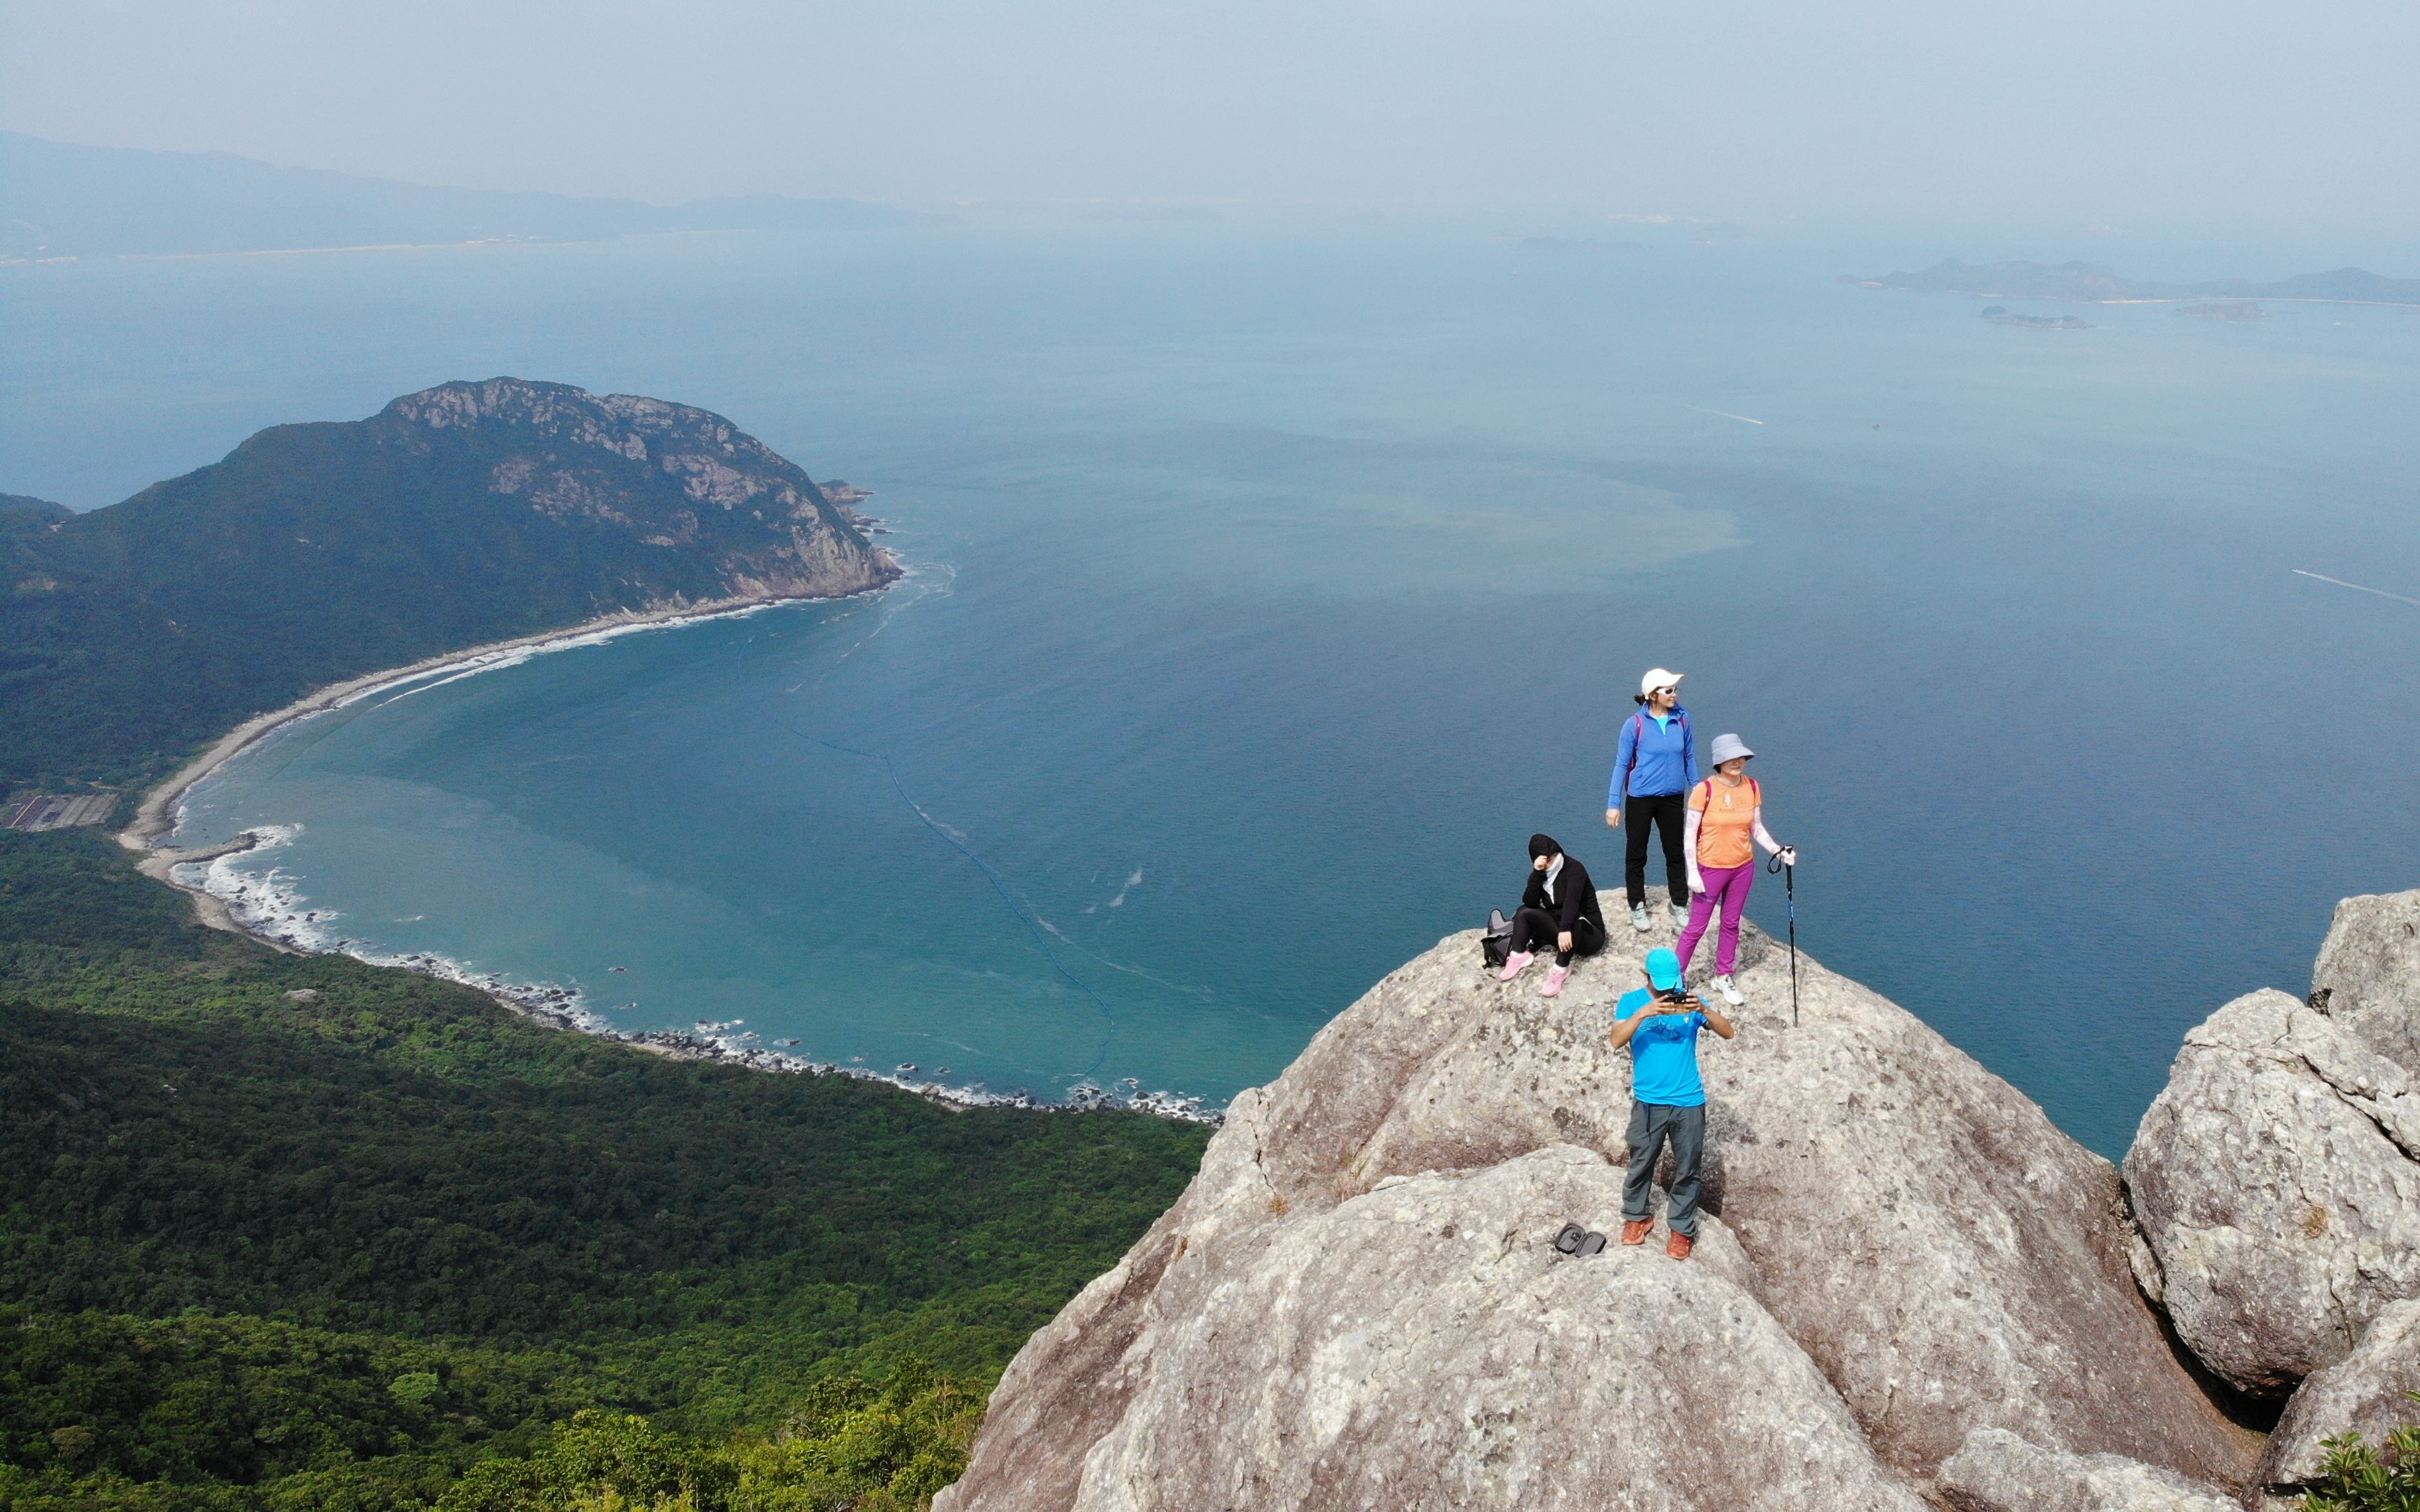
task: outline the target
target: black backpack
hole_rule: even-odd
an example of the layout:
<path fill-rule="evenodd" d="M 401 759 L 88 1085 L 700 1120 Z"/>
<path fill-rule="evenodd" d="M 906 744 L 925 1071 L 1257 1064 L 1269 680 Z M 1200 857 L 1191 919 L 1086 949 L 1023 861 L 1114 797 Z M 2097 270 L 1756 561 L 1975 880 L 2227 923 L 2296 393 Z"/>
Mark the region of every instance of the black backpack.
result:
<path fill-rule="evenodd" d="M 1500 968 L 1509 957 L 1512 925 L 1500 909 L 1492 909 L 1482 942 L 1482 958 L 1486 968 Z"/>

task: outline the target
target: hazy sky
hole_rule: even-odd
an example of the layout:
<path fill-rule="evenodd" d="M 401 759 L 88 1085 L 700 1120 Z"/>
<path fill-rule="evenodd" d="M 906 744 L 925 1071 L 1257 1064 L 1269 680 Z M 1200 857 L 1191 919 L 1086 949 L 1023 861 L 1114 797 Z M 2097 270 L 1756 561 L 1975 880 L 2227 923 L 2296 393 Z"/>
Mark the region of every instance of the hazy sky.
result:
<path fill-rule="evenodd" d="M 2410 222 L 2420 192 L 2420 3 L 2037 0 L 1982 8 L 1921 0 L 862 0 L 848 6 L 746 0 L 637 5 L 613 0 L 416 0 L 405 5 L 0 0 L 0 127 L 116 147 L 228 150 L 274 162 L 454 184 L 678 198 L 758 191 L 901 200 L 1185 200 L 1278 203 L 1554 204 L 1746 218 L 1848 214 L 1992 214 L 2086 225 L 2113 220 Z"/>

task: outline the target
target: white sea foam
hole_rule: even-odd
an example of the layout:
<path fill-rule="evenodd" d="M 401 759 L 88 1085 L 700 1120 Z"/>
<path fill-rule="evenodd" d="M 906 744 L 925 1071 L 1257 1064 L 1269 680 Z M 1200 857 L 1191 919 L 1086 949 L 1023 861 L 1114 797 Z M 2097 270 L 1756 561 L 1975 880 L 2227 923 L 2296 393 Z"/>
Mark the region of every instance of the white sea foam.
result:
<path fill-rule="evenodd" d="M 532 1020 L 554 1027 L 642 1046 L 675 1057 L 723 1061 L 774 1073 L 840 1075 L 892 1085 L 928 1098 L 965 1106 L 1009 1106 L 1072 1111 L 1125 1108 L 1185 1121 L 1218 1123 L 1223 1115 L 1196 1097 L 1167 1091 L 1113 1093 L 1086 1081 L 1077 1083 L 1059 1103 L 1043 1101 L 1023 1090 L 1000 1092 L 979 1084 L 951 1085 L 909 1075 L 885 1074 L 767 1046 L 743 1020 L 698 1021 L 692 1030 L 625 1030 L 590 1006 L 585 991 L 575 984 L 517 980 L 435 953 L 382 951 L 341 931 L 342 912 L 314 905 L 291 874 L 273 863 L 264 871 L 246 871 L 242 862 L 291 845 L 302 825 L 257 825 L 250 849 L 175 868 L 176 880 L 218 898 L 246 932 L 305 953 L 343 953 L 374 965 L 408 970 L 482 991 Z"/>

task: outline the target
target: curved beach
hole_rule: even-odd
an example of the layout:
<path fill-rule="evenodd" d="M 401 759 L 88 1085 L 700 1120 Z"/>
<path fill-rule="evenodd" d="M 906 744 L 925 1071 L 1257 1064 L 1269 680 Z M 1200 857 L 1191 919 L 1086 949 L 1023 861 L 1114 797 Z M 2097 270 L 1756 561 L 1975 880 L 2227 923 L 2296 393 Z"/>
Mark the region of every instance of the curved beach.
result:
<path fill-rule="evenodd" d="M 138 870 L 191 897 L 198 921 L 288 955 L 334 950 L 378 964 L 439 978 L 478 990 L 517 1014 L 553 1028 L 594 1035 L 675 1058 L 719 1061 L 782 1074 L 836 1074 L 886 1083 L 951 1106 L 1018 1106 L 1079 1111 L 1099 1108 L 1126 1108 L 1187 1121 L 1218 1122 L 1219 1114 L 1190 1098 L 1147 1092 L 1124 1097 L 1099 1088 L 1078 1086 L 1063 1103 L 1044 1103 L 1023 1093 L 999 1093 L 823 1062 L 753 1043 L 702 1024 L 696 1030 L 622 1030 L 586 1010 L 571 989 L 552 984 L 517 984 L 432 954 L 369 955 L 255 925 L 219 891 L 177 878 L 175 870 L 284 843 L 274 831 L 252 830 L 212 845 L 182 849 L 163 843 L 179 824 L 181 800 L 204 779 L 268 735 L 288 725 L 405 685 L 512 666 L 532 656 L 593 644 L 627 634 L 747 615 L 785 604 L 826 601 L 849 595 L 747 595 L 658 611 L 616 613 L 554 630 L 464 649 L 328 686 L 239 726 L 145 795 L 132 822 L 116 835 L 119 843 L 139 854 Z"/>

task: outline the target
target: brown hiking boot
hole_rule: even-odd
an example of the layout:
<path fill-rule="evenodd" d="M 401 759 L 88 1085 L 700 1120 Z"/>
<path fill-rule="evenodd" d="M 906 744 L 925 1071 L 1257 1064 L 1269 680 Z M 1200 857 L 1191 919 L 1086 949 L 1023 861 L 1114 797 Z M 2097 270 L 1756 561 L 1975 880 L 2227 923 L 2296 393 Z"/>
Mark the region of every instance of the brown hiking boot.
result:
<path fill-rule="evenodd" d="M 1621 1237 L 1621 1242 L 1627 1246 L 1642 1245 L 1652 1227 L 1652 1220 L 1631 1220 L 1624 1223 Z"/>
<path fill-rule="evenodd" d="M 1677 1260 L 1684 1260 L 1689 1257 L 1695 1242 L 1691 1237 L 1675 1232 L 1670 1237 L 1667 1248 L 1667 1255 Z"/>

